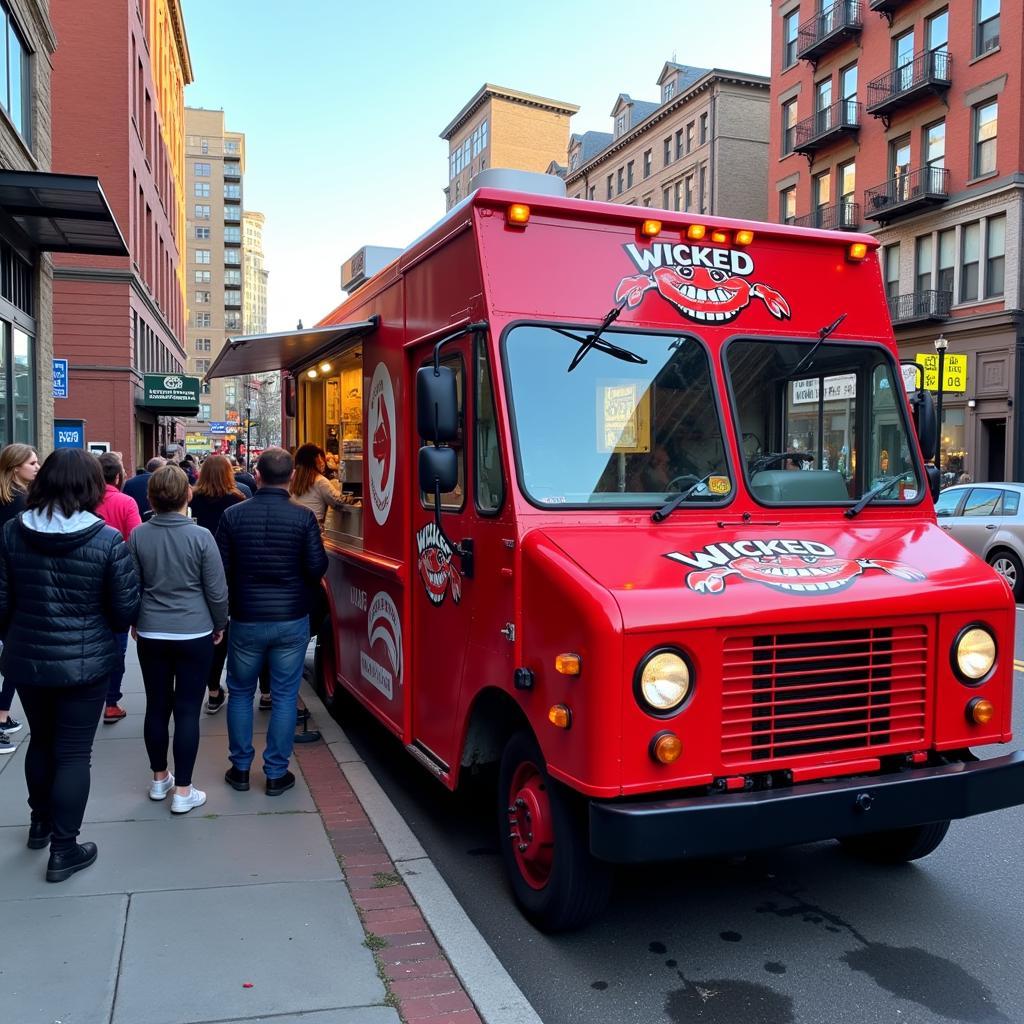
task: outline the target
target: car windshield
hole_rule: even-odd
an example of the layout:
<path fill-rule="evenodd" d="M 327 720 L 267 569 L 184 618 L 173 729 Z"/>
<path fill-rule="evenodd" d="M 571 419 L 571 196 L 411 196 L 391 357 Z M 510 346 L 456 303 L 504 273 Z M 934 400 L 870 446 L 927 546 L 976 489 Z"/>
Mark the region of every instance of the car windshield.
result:
<path fill-rule="evenodd" d="M 747 480 L 754 498 L 765 504 L 847 504 L 884 485 L 892 484 L 878 492 L 871 504 L 907 503 L 919 499 L 921 487 L 901 391 L 903 382 L 888 351 L 874 345 L 825 342 L 808 358 L 813 342 L 740 339 L 728 344 L 725 357 L 745 459 Z"/>
<path fill-rule="evenodd" d="M 606 331 L 601 338 L 646 360 L 643 364 L 628 362 L 596 347 L 570 373 L 567 366 L 580 345 L 554 327 L 526 325 L 513 328 L 506 337 L 503 350 L 512 407 L 520 482 L 525 494 L 537 504 L 659 508 L 668 498 L 701 482 L 685 500 L 685 506 L 721 503 L 731 496 L 732 484 L 706 350 L 693 336 Z M 582 339 L 588 330 L 576 330 Z"/>

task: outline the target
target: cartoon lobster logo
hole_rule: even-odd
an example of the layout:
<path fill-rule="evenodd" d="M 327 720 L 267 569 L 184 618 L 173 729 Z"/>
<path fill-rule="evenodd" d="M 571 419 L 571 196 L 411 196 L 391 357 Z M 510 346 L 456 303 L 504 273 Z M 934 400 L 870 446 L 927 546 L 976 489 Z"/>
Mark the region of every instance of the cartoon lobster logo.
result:
<path fill-rule="evenodd" d="M 641 274 L 623 278 L 616 290 L 615 297 L 618 304 L 624 301 L 631 308 L 638 306 L 648 290 L 654 289 L 680 313 L 693 320 L 706 323 L 724 323 L 733 319 L 756 297 L 764 302 L 773 316 L 779 319 L 788 319 L 791 315 L 789 304 L 779 292 L 765 284 L 759 283 L 752 284 L 743 278 L 721 270 L 698 267 L 682 266 L 678 267 L 659 267 L 650 274 Z"/>
<path fill-rule="evenodd" d="M 418 554 L 418 569 L 428 597 L 432 604 L 441 605 L 449 591 L 455 604 L 459 603 L 461 599 L 462 576 L 452 560 L 453 552 L 447 539 L 434 523 L 427 523 L 416 535 Z"/>
<path fill-rule="evenodd" d="M 381 463 L 380 488 L 385 490 L 390 475 L 391 467 L 391 427 L 382 395 L 378 399 L 377 419 L 378 423 L 372 442 L 372 450 L 374 458 Z"/>
<path fill-rule="evenodd" d="M 727 577 L 735 576 L 790 593 L 805 594 L 818 594 L 845 589 L 867 570 L 875 569 L 909 582 L 919 582 L 926 578 L 925 574 L 916 568 L 894 561 L 864 558 L 850 559 L 831 557 L 781 555 L 760 557 L 746 556 L 733 559 L 724 565 L 690 572 L 686 578 L 686 586 L 695 592 L 717 594 L 725 590 Z"/>

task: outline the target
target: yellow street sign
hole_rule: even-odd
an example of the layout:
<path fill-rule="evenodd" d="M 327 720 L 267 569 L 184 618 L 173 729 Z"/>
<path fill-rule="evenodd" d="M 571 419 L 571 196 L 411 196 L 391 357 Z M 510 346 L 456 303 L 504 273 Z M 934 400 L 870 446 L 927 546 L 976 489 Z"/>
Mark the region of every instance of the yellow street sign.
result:
<path fill-rule="evenodd" d="M 964 393 L 967 389 L 967 357 L 963 354 L 953 354 L 947 353 L 944 358 L 943 370 L 944 374 L 943 392 Z M 937 353 L 916 353 L 915 362 L 922 366 L 924 373 L 924 385 L 926 389 L 938 392 L 938 373 L 939 357 Z"/>

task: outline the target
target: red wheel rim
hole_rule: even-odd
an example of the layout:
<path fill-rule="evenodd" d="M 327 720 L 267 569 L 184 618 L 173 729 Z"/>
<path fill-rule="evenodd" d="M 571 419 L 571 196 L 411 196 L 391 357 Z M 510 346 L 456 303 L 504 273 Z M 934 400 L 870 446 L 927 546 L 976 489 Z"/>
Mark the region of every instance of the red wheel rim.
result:
<path fill-rule="evenodd" d="M 554 835 L 552 825 L 550 804 L 545 779 L 539 768 L 531 762 L 522 762 L 516 769 L 509 789 L 508 812 L 509 838 L 520 875 L 531 888 L 540 890 L 549 882 L 554 860 Z"/>
<path fill-rule="evenodd" d="M 325 697 L 329 700 L 334 697 L 337 681 L 337 677 L 334 648 L 334 644 L 321 641 L 321 649 L 322 681 Z"/>

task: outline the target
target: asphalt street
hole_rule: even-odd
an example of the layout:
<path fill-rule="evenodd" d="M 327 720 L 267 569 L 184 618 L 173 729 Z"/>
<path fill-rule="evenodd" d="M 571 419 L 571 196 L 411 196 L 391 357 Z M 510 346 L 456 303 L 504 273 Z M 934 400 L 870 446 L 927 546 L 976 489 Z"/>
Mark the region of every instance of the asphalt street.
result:
<path fill-rule="evenodd" d="M 431 856 L 466 911 L 546 1024 L 869 1024 L 1024 1023 L 1024 875 L 1021 870 L 1024 807 L 953 824 L 943 845 L 924 861 L 896 868 L 869 867 L 847 858 L 835 843 L 807 845 L 724 861 L 678 863 L 620 873 L 612 907 L 598 923 L 579 933 L 549 937 L 535 931 L 516 911 L 503 877 L 495 837 L 495 813 L 490 794 L 451 795 L 416 765 L 401 746 L 347 700 L 338 713 L 354 745 Z M 1016 672 L 1015 746 L 1024 745 L 1024 672 Z M 1024 609 L 1018 609 L 1015 658 L 1024 662 Z"/>

